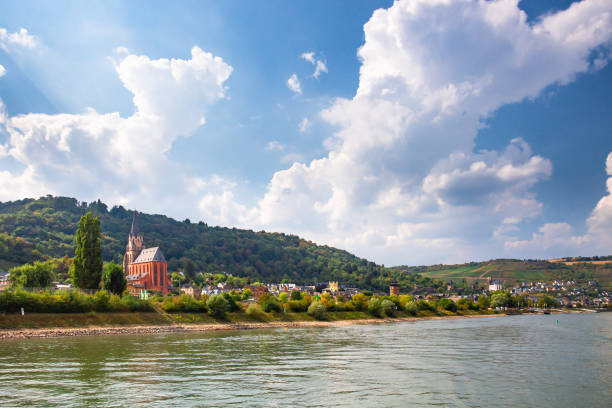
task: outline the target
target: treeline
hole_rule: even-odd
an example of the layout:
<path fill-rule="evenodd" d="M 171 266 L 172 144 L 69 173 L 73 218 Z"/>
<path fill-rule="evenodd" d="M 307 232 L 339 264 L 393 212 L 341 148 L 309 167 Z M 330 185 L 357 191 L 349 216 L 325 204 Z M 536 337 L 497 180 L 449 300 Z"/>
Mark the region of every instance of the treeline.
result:
<path fill-rule="evenodd" d="M 139 214 L 139 225 L 144 237 L 145 245 L 161 247 L 168 261 L 169 272 L 185 269 L 190 263 L 195 272 L 231 274 L 236 277 L 247 277 L 253 281 L 272 282 L 294 282 L 298 284 L 318 283 L 332 280 L 365 289 L 380 291 L 386 290 L 391 280 L 396 279 L 402 287 L 411 287 L 415 285 L 435 290 L 442 286 L 441 282 L 400 270 L 385 267 L 355 256 L 346 251 L 306 241 L 294 235 L 209 226 L 203 222 L 193 223 L 189 220 L 177 221 L 163 215 Z M 81 202 L 73 198 L 47 196 L 39 198 L 0 203 L 0 243 L 7 249 L 0 253 L 0 260 L 15 264 L 71 256 L 75 253 L 74 233 L 80 217 L 90 212 L 99 218 L 102 236 L 102 260 L 121 263 L 133 214 L 120 205 L 110 208 L 99 200 L 91 203 Z M 16 253 L 9 248 L 21 248 Z"/>

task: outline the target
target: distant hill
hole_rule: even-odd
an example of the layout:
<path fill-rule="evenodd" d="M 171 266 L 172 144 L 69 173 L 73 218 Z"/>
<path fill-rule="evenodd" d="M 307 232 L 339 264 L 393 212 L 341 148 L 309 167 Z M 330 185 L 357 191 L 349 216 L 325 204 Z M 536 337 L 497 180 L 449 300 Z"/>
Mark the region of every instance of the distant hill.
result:
<path fill-rule="evenodd" d="M 399 266 L 394 269 L 444 281 L 452 280 L 454 282 L 464 281 L 471 283 L 478 280 L 482 285 L 488 277 L 502 281 L 507 285 L 513 285 L 519 281 L 535 281 L 539 280 L 548 281 L 558 279 L 582 282 L 595 279 L 604 289 L 612 290 L 612 255 L 604 257 L 594 257 L 566 258 L 551 260 L 531 260 L 499 259 L 482 262 L 474 262 L 456 265 L 406 266 Z"/>
<path fill-rule="evenodd" d="M 354 285 L 363 289 L 386 291 L 392 278 L 397 279 L 403 288 L 418 286 L 434 290 L 442 284 L 432 279 L 411 273 L 385 267 L 355 256 L 346 251 L 327 246 L 317 245 L 293 235 L 209 226 L 205 222 L 192 223 L 188 220 L 178 221 L 163 215 L 138 214 L 139 222 L 146 246 L 160 246 L 167 258 L 169 271 L 181 269 L 187 261 L 193 262 L 196 271 L 216 273 L 221 272 L 267 282 L 279 282 L 283 280 L 303 284 L 336 280 L 345 285 Z M 133 214 L 121 206 L 110 208 L 99 200 L 91 203 L 81 202 L 73 198 L 47 196 L 39 198 L 0 203 L 0 270 L 31 261 L 74 255 L 74 234 L 80 217 L 90 211 L 100 218 L 103 237 L 103 259 L 121 263 Z"/>

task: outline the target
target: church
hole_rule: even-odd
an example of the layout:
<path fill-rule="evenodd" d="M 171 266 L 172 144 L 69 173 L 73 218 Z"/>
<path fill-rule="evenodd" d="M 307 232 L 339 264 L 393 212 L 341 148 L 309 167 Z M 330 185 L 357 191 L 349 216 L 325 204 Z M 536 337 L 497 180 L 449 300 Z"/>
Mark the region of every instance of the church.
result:
<path fill-rule="evenodd" d="M 143 248 L 144 244 L 143 237 L 138 227 L 137 215 L 135 212 L 132 222 L 123 262 L 123 268 L 128 285 L 128 290 L 132 295 L 139 296 L 142 291 L 158 291 L 165 295 L 170 285 L 167 272 L 167 262 L 160 248 L 159 247 Z"/>

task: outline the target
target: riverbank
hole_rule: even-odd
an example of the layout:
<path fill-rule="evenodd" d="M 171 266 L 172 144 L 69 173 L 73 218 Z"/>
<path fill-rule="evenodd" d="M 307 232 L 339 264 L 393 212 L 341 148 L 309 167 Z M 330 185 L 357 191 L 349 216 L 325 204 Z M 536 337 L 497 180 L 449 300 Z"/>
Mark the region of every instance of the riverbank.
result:
<path fill-rule="evenodd" d="M 149 325 L 144 324 L 140 325 L 108 326 L 31 328 L 10 329 L 0 329 L 0 340 L 33 338 L 110 335 L 129 334 L 153 334 L 179 332 L 196 332 L 228 330 L 272 329 L 281 328 L 325 327 L 402 322 L 409 321 L 432 320 L 505 316 L 507 314 L 470 314 L 468 315 L 428 316 L 385 318 L 359 318 L 319 321 L 313 320 L 276 321 L 260 322 L 207 322 L 189 324 L 175 323 L 170 323 L 165 320 L 159 320 L 161 324 Z"/>

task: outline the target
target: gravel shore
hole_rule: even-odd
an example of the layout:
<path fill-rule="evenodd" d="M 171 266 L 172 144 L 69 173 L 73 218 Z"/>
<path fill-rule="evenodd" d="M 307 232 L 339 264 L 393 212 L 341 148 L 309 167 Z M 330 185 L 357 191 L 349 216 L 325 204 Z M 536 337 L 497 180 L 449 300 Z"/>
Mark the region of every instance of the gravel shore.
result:
<path fill-rule="evenodd" d="M 321 327 L 344 326 L 366 324 L 376 324 L 409 321 L 432 320 L 482 317 L 505 316 L 504 314 L 491 314 L 487 315 L 449 316 L 416 317 L 375 319 L 344 320 L 334 321 L 307 321 L 283 322 L 237 323 L 200 324 L 182 324 L 163 326 L 138 326 L 104 327 L 56 328 L 34 329 L 0 330 L 0 340 L 6 340 L 32 338 L 69 337 L 76 336 L 90 336 L 132 334 L 153 334 L 179 332 L 196 332 L 226 330 L 237 330 L 262 329 L 312 327 Z"/>

